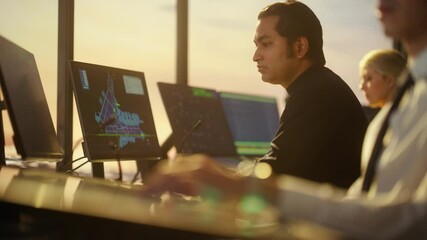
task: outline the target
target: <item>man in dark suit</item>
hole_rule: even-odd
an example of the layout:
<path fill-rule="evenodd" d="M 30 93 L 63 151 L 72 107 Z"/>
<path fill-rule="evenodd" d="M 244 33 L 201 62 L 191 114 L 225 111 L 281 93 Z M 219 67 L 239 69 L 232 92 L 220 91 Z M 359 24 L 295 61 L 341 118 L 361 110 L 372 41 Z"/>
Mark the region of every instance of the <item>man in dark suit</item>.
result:
<path fill-rule="evenodd" d="M 360 174 L 360 153 L 367 122 L 360 104 L 353 92 L 339 76 L 324 66 L 326 61 L 323 52 L 322 28 L 320 22 L 310 8 L 302 3 L 293 2 L 277 3 L 267 6 L 258 14 L 258 23 L 254 39 L 256 49 L 253 59 L 256 63 L 263 81 L 280 85 L 286 89 L 288 96 L 285 109 L 281 116 L 279 129 L 271 145 L 271 151 L 262 159 L 271 164 L 274 173 L 287 174 L 318 182 L 330 183 L 343 188 L 348 188 Z"/>

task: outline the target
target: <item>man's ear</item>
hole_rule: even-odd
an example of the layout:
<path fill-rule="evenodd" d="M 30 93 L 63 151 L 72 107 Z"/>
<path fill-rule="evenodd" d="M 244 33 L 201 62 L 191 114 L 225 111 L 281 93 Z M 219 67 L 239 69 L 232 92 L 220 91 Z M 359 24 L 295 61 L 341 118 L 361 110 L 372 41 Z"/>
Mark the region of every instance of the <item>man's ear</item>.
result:
<path fill-rule="evenodd" d="M 294 43 L 294 54 L 297 58 L 301 58 L 300 59 L 305 57 L 308 51 L 309 47 L 309 43 L 306 37 L 298 37 Z"/>

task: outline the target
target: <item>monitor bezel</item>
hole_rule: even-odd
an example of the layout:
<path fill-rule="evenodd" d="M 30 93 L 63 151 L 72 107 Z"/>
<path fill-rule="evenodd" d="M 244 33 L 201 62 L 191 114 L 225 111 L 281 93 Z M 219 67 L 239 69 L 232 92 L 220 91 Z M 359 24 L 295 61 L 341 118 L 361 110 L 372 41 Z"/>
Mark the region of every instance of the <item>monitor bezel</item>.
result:
<path fill-rule="evenodd" d="M 17 160 L 44 160 L 59 161 L 63 159 L 64 153 L 57 136 L 48 105 L 34 55 L 30 52 L 0 35 L 1 44 L 5 44 L 5 47 L 9 49 L 9 54 L 13 51 L 20 54 L 26 54 L 25 59 L 30 62 L 34 74 L 30 80 L 37 81 L 42 92 L 37 95 L 42 98 L 38 101 L 37 109 L 44 108 L 43 112 L 47 114 L 44 118 L 45 124 L 49 130 L 48 136 L 50 145 L 57 149 L 48 152 L 42 151 L 33 151 L 28 147 L 31 142 L 36 140 L 30 139 L 24 140 L 25 137 L 20 125 L 29 123 L 26 122 L 30 119 L 29 115 L 27 119 L 19 120 L 16 112 L 19 111 L 14 104 L 16 98 L 12 88 L 10 87 L 5 75 L 5 63 L 2 64 L 0 58 L 0 84 L 4 99 L 4 105 L 7 111 L 14 135 L 13 136 L 13 140 L 17 153 L 21 157 L 12 159 Z M 32 104 L 35 102 L 26 98 L 26 102 L 31 101 L 28 103 Z M 3 122 L 3 126 L 0 127 L 4 128 L 4 120 Z M 39 136 L 43 138 L 47 136 Z M 15 58 L 14 61 L 18 61 Z"/>
<path fill-rule="evenodd" d="M 142 154 L 140 153 L 131 154 L 127 154 L 124 152 L 117 152 L 113 148 L 111 152 L 94 152 L 89 145 L 91 140 L 88 141 L 88 131 L 90 131 L 86 125 L 85 121 L 82 115 L 82 103 L 78 97 L 76 82 L 77 81 L 75 73 L 73 69 L 78 69 L 78 66 L 85 66 L 102 68 L 109 69 L 115 71 L 125 72 L 140 77 L 142 81 L 143 86 L 146 90 L 147 99 L 149 100 L 149 106 L 154 127 L 155 127 L 155 122 L 151 105 L 151 101 L 144 72 L 140 71 L 114 67 L 110 66 L 73 60 L 69 60 L 68 63 L 70 78 L 73 90 L 74 98 L 77 108 L 78 115 L 82 132 L 83 140 L 82 145 L 84 154 L 90 162 L 105 162 L 114 161 L 121 160 L 119 161 L 136 160 L 160 160 L 162 157 L 161 150 L 158 139 L 158 135 L 156 129 L 155 129 L 156 139 L 157 139 L 155 148 L 156 148 L 155 152 Z"/>
<path fill-rule="evenodd" d="M 234 146 L 234 142 L 232 134 L 227 122 L 225 114 L 222 108 L 221 102 L 219 98 L 218 93 L 215 89 L 179 83 L 158 82 L 157 83 L 162 100 L 172 129 L 174 142 L 178 153 L 189 154 L 200 153 L 207 154 L 213 156 L 220 156 L 237 157 L 238 155 Z M 210 149 L 207 151 L 203 151 L 200 149 L 194 149 L 190 151 L 189 150 L 188 142 L 191 137 L 193 133 L 192 132 L 198 121 L 204 119 L 195 119 L 191 126 L 187 129 L 181 130 L 179 125 L 177 126 L 173 116 L 170 111 L 168 111 L 166 104 L 165 92 L 163 92 L 165 87 L 170 87 L 181 88 L 190 91 L 194 89 L 208 91 L 215 95 L 216 100 L 218 105 L 218 116 L 220 121 L 224 122 L 220 124 L 224 126 L 223 132 L 225 141 L 230 141 L 230 146 L 226 146 L 228 143 L 223 143 L 222 149 Z M 179 145 L 182 146 L 185 140 L 186 149 L 180 149 Z M 201 126 L 205 125 L 202 121 Z M 199 131 L 197 128 L 194 132 Z"/>

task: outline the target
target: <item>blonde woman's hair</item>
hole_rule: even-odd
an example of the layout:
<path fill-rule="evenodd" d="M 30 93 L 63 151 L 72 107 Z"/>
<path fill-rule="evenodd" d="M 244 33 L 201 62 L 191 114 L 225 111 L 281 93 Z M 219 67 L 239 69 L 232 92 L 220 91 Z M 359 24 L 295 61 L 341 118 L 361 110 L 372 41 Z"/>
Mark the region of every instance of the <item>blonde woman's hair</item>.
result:
<path fill-rule="evenodd" d="M 359 69 L 361 73 L 364 68 L 368 67 L 372 68 L 380 74 L 392 77 L 395 79 L 397 79 L 404 69 L 406 65 L 406 59 L 399 51 L 391 49 L 376 49 L 378 50 L 373 50 L 367 53 L 361 60 L 359 64 Z"/>

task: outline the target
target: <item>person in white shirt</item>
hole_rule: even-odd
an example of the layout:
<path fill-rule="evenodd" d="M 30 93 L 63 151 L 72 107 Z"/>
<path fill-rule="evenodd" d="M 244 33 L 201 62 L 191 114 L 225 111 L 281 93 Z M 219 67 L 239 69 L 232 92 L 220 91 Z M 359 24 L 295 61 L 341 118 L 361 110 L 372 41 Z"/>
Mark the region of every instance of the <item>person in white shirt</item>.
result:
<path fill-rule="evenodd" d="M 415 82 L 412 88 L 405 92 L 396 110 L 392 113 L 387 131 L 383 140 L 383 149 L 379 156 L 375 174 L 368 191 L 362 191 L 363 175 L 355 182 L 347 192 L 329 185 L 308 182 L 298 178 L 283 175 L 271 177 L 265 180 L 256 180 L 239 176 L 212 161 L 209 157 L 202 155 L 186 157 L 174 162 L 163 162 L 153 173 L 145 185 L 145 193 L 158 193 L 170 191 L 193 195 L 203 195 L 206 186 L 222 194 L 223 199 L 230 198 L 241 199 L 245 194 L 248 187 L 256 181 L 263 197 L 279 210 L 280 216 L 303 219 L 318 223 L 340 231 L 353 238 L 392 239 L 427 239 L 427 36 L 427 0 L 378 0 L 378 15 L 387 36 L 400 40 L 408 54 L 408 68 Z M 369 126 L 365 138 L 362 154 L 362 173 L 365 173 L 380 127 L 392 104 L 388 102 Z"/>

